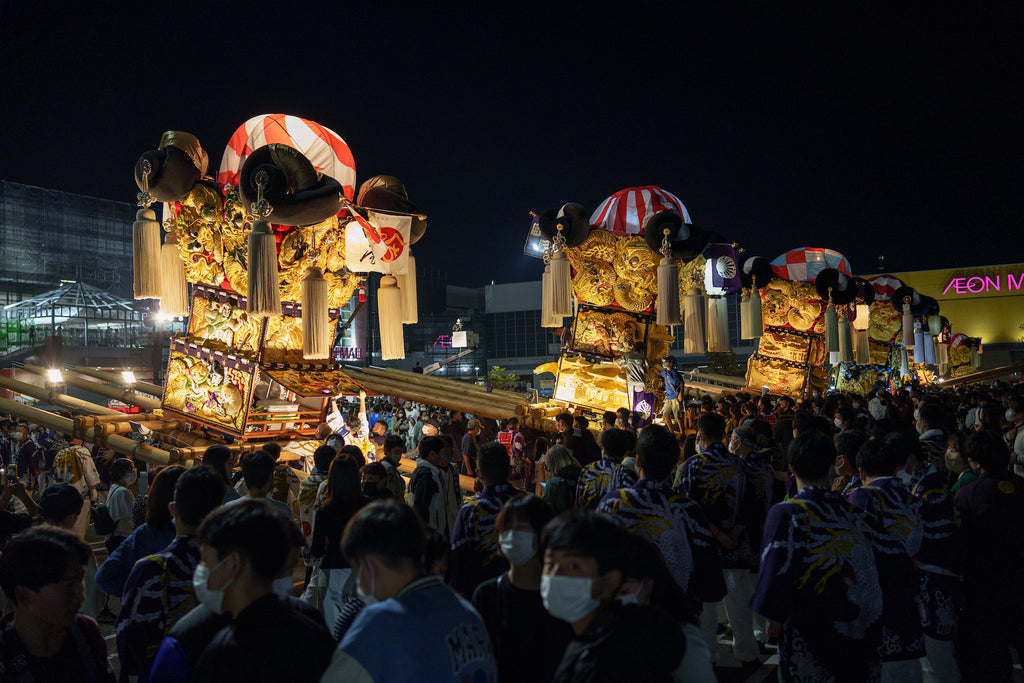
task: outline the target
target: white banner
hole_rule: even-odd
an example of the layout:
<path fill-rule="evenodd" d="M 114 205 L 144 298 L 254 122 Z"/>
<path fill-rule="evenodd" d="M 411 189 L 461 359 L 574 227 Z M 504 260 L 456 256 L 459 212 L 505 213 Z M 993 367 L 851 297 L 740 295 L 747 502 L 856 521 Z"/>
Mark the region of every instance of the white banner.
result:
<path fill-rule="evenodd" d="M 377 272 L 394 275 L 403 275 L 408 273 L 409 252 L 409 242 L 412 220 L 410 215 L 398 215 L 368 210 L 368 219 L 356 218 L 345 225 L 345 263 L 349 270 L 358 273 Z"/>

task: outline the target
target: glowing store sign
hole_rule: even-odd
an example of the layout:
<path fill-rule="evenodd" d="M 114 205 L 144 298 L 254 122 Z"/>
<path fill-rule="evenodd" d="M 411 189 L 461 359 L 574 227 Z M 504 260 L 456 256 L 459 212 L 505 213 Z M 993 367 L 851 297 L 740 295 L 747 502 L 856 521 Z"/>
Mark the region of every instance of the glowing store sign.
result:
<path fill-rule="evenodd" d="M 944 295 L 951 290 L 956 294 L 973 294 L 986 293 L 994 291 L 1001 291 L 1002 280 L 1000 275 L 994 276 L 977 276 L 953 278 L 947 285 L 942 294 Z M 1015 277 L 1012 273 L 1006 273 L 1005 291 L 1020 291 L 1024 286 L 1024 272 Z"/>

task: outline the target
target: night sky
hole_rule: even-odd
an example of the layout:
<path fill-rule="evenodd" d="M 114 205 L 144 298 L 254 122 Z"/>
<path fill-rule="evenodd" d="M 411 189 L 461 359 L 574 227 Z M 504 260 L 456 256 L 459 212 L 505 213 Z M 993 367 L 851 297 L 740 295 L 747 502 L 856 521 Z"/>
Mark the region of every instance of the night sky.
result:
<path fill-rule="evenodd" d="M 858 273 L 874 273 L 881 253 L 889 271 L 1024 262 L 1024 10 L 1019 2 L 948 3 L 956 8 L 853 10 L 838 14 L 830 2 L 812 10 L 769 7 L 688 11 L 627 2 L 608 10 L 534 11 L 520 5 L 504 14 L 484 3 L 472 12 L 425 8 L 402 12 L 338 2 L 330 9 L 299 3 L 248 3 L 233 15 L 213 2 L 204 10 L 178 9 L 163 15 L 147 3 L 131 3 L 114 12 L 97 3 L 66 13 L 38 2 L 7 3 L 0 21 L 0 179 L 134 202 L 133 163 L 144 150 L 156 148 L 163 130 L 184 130 L 199 136 L 215 172 L 230 134 L 251 115 L 281 112 L 312 119 L 338 132 L 353 150 L 359 182 L 384 172 L 403 179 L 413 201 L 429 214 L 429 231 L 413 250 L 421 264 L 447 271 L 451 283 L 468 285 L 538 279 L 540 262 L 521 255 L 530 214 L 576 200 L 591 211 L 607 196 L 628 186 L 657 184 L 682 198 L 693 220 L 768 258 L 799 246 L 826 246 L 845 253 Z"/>

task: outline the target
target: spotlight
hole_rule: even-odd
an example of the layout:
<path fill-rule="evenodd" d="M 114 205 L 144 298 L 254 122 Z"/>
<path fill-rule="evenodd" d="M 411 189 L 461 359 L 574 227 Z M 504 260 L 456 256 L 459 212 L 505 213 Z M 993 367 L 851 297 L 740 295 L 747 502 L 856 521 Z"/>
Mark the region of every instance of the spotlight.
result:
<path fill-rule="evenodd" d="M 51 385 L 59 385 L 63 384 L 63 379 L 61 371 L 59 368 L 49 368 L 47 371 L 47 383 Z"/>
<path fill-rule="evenodd" d="M 136 382 L 136 379 L 133 372 L 130 370 L 125 370 L 121 372 L 123 382 L 130 387 Z"/>

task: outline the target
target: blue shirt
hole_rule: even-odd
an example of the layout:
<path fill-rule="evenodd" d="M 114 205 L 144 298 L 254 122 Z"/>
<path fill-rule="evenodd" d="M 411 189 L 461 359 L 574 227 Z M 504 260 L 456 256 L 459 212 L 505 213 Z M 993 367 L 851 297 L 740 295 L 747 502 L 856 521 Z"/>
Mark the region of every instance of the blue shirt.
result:
<path fill-rule="evenodd" d="M 430 575 L 410 583 L 397 597 L 364 608 L 348 630 L 338 649 L 357 661 L 374 681 L 453 682 L 493 683 L 497 678 L 497 668 L 490 639 L 483 621 L 471 604 L 441 582 L 438 577 Z M 402 651 L 415 652 L 417 656 L 399 656 L 394 647 L 388 646 L 398 642 Z M 328 678 L 337 662 L 336 657 L 324 675 Z"/>
<path fill-rule="evenodd" d="M 664 379 L 666 395 L 666 400 L 677 400 L 683 383 L 680 375 L 676 369 L 672 368 L 671 370 L 662 370 L 659 374 Z"/>

